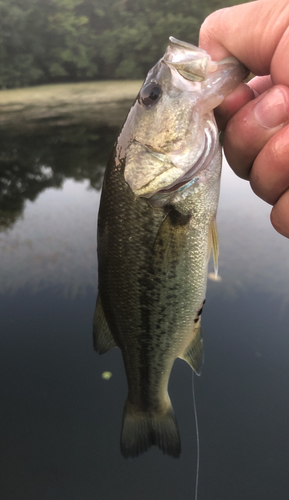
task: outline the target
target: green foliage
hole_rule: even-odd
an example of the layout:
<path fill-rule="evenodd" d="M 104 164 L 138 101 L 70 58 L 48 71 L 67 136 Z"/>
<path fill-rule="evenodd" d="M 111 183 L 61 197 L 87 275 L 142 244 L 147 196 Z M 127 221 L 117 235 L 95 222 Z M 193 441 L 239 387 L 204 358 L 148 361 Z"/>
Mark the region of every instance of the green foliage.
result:
<path fill-rule="evenodd" d="M 0 0 L 0 86 L 3 87 L 7 86 L 12 87 L 25 85 L 40 78 L 42 74 L 41 69 L 35 64 L 33 51 L 30 47 L 30 33 L 26 33 L 29 22 L 29 18 L 35 5 L 33 1 L 25 0 Z"/>
<path fill-rule="evenodd" d="M 199 27 L 206 16 L 213 10 L 241 2 L 236 0 L 145 0 L 71 0 L 0 0 L 0 87 L 4 88 L 24 86 L 39 83 L 96 79 L 134 79 L 143 78 L 149 69 L 161 56 L 170 35 L 197 44 Z"/>

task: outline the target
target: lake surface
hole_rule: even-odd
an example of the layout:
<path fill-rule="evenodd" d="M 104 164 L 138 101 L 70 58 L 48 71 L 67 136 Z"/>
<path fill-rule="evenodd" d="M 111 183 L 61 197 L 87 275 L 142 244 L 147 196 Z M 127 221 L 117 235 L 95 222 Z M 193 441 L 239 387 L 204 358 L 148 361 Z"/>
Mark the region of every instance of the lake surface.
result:
<path fill-rule="evenodd" d="M 191 370 L 182 360 L 176 360 L 170 382 L 170 394 L 178 422 L 182 441 L 182 455 L 178 461 L 164 455 L 155 447 L 137 459 L 122 459 L 119 448 L 121 422 L 127 387 L 120 351 L 115 349 L 100 357 L 92 349 L 92 320 L 97 292 L 96 226 L 101 184 L 105 163 L 118 129 L 91 123 L 62 127 L 2 131 L 0 137 L 0 295 L 1 325 L 0 348 L 1 398 L 0 421 L 1 445 L 1 500 L 159 500 L 194 499 L 196 463 L 196 437 L 193 407 Z M 201 377 L 194 379 L 200 436 L 199 500 L 287 500 L 289 496 L 289 241 L 276 233 L 269 223 L 270 207 L 255 196 L 246 182 L 239 179 L 224 165 L 218 220 L 220 245 L 219 282 L 209 280 L 206 305 L 202 317 L 205 352 L 205 360 Z M 113 373 L 109 381 L 101 378 L 104 371 Z"/>

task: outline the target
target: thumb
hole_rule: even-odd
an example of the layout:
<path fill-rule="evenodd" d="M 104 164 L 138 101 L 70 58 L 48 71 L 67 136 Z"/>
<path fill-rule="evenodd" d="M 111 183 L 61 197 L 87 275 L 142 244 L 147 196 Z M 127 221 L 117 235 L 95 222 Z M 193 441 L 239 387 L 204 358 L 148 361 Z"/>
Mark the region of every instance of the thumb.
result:
<path fill-rule="evenodd" d="M 256 75 L 272 74 L 273 84 L 282 84 L 289 85 L 289 55 L 288 51 L 289 35 L 289 5 L 288 0 L 260 0 L 216 11 L 206 19 L 201 27 L 199 39 L 199 45 L 210 54 L 213 60 L 219 60 L 230 55 L 234 56 L 246 66 Z"/>

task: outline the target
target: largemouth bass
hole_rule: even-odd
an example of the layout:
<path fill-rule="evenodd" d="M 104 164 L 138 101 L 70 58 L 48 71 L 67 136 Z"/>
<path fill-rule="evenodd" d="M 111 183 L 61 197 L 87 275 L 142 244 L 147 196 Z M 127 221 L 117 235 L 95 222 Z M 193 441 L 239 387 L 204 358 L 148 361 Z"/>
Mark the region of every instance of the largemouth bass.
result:
<path fill-rule="evenodd" d="M 205 51 L 171 37 L 164 56 L 150 71 L 125 122 L 106 169 L 99 211 L 98 233 L 99 290 L 94 321 L 94 342 L 97 352 L 103 353 L 116 346 L 121 349 L 128 383 L 128 395 L 124 410 L 121 441 L 121 450 L 124 457 L 136 456 L 155 445 L 168 455 L 178 457 L 181 449 L 178 429 L 168 392 L 168 383 L 173 364 L 177 357 L 184 359 L 196 373 L 200 373 L 203 356 L 203 346 L 200 325 L 201 312 L 205 299 L 208 261 L 212 248 L 217 262 L 218 246 L 215 219 L 218 201 L 221 166 L 221 151 L 213 110 L 246 76 L 247 70 L 233 57 L 214 63 Z"/>

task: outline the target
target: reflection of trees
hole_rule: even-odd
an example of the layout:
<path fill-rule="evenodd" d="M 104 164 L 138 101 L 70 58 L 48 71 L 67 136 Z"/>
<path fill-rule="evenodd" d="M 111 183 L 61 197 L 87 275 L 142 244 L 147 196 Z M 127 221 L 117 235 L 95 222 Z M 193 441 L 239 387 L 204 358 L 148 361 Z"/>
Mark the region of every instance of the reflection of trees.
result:
<path fill-rule="evenodd" d="M 21 214 L 26 199 L 33 201 L 41 191 L 49 187 L 60 187 L 65 178 L 72 178 L 76 180 L 89 179 L 91 186 L 95 189 L 100 189 L 103 171 L 111 148 L 118 132 L 118 127 L 112 128 L 105 126 L 80 125 L 80 126 L 46 128 L 30 131 L 26 129 L 23 133 L 10 131 L 1 131 L 0 136 L 0 229 L 7 228 L 13 224 Z"/>

